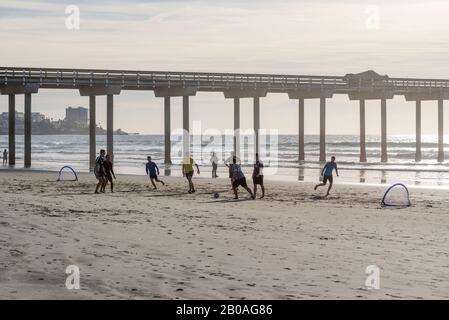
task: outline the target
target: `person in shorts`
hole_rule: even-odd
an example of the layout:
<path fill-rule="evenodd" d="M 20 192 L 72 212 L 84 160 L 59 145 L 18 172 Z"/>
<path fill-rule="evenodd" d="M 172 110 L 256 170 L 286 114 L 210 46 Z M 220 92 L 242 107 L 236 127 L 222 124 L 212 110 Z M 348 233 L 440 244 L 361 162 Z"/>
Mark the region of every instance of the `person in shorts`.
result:
<path fill-rule="evenodd" d="M 211 152 L 211 157 L 210 161 L 212 165 L 212 178 L 218 178 L 217 172 L 218 164 L 218 157 L 217 157 L 215 152 Z"/>
<path fill-rule="evenodd" d="M 257 191 L 257 185 L 260 185 L 262 191 L 262 195 L 261 198 L 264 198 L 265 194 L 265 191 L 263 179 L 263 166 L 264 168 L 263 162 L 259 159 L 259 155 L 260 154 L 256 153 L 256 160 L 254 166 L 252 177 L 254 189 L 254 197 L 256 197 Z"/>
<path fill-rule="evenodd" d="M 316 189 L 321 186 L 325 186 L 327 183 L 328 180 L 329 182 L 329 186 L 326 194 L 326 198 L 328 196 L 333 185 L 333 175 L 332 175 L 334 168 L 337 176 L 339 176 L 337 167 L 337 163 L 335 161 L 335 156 L 332 156 L 330 161 L 326 163 L 322 170 L 321 175 L 323 178 L 323 182 L 319 184 L 317 184 L 314 188 L 314 190 L 318 190 Z"/>
<path fill-rule="evenodd" d="M 196 166 L 197 170 L 197 173 L 200 174 L 199 166 L 197 164 L 192 157 L 186 157 L 188 158 L 184 160 L 182 167 L 182 172 L 184 177 L 185 176 L 188 181 L 189 185 L 189 188 L 188 193 L 195 193 L 195 190 L 194 185 L 192 180 L 194 172 L 193 166 Z"/>
<path fill-rule="evenodd" d="M 104 170 L 104 176 L 105 180 L 100 191 L 100 192 L 104 193 L 105 191 L 106 186 L 108 182 L 110 183 L 111 191 L 112 194 L 114 192 L 112 187 L 114 187 L 113 183 L 113 179 L 116 179 L 115 174 L 113 170 L 113 163 L 112 163 L 110 155 L 106 155 L 105 160 L 103 164 Z"/>
<path fill-rule="evenodd" d="M 156 185 L 154 181 L 161 183 L 163 185 L 165 185 L 165 183 L 161 180 L 158 179 L 158 175 L 160 174 L 159 169 L 155 162 L 153 162 L 151 156 L 148 156 L 147 158 L 148 162 L 146 164 L 146 171 L 147 175 L 149 175 L 151 183 L 152 183 L 153 187 L 156 191 L 157 188 Z"/>
<path fill-rule="evenodd" d="M 3 154 L 3 165 L 8 164 L 8 153 L 7 149 L 4 149 Z"/>
<path fill-rule="evenodd" d="M 99 156 L 96 158 L 95 163 L 94 173 L 98 181 L 95 191 L 95 195 L 99 193 L 98 189 L 102 187 L 106 180 L 105 177 L 104 167 L 105 155 L 105 150 L 101 148 Z"/>
<path fill-rule="evenodd" d="M 235 198 L 236 199 L 238 199 L 238 194 L 237 190 L 239 186 L 241 186 L 246 190 L 247 190 L 253 200 L 255 199 L 255 198 L 252 191 L 251 190 L 247 185 L 246 179 L 241 169 L 241 165 L 236 163 L 237 161 L 235 157 L 233 159 L 233 169 L 234 169 L 232 181 L 232 187 L 234 192 Z"/>

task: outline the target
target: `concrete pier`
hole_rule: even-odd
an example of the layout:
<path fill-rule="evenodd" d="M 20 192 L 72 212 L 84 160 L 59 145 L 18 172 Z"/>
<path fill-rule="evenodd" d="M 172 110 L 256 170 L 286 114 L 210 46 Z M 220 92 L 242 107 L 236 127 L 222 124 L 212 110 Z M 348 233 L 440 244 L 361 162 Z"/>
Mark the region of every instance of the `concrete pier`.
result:
<path fill-rule="evenodd" d="M 365 100 L 361 99 L 359 103 L 360 103 L 360 109 L 359 113 L 360 117 L 360 162 L 365 162 L 367 161 L 366 152 L 366 139 L 365 118 Z"/>
<path fill-rule="evenodd" d="M 31 139 L 32 131 L 31 125 L 32 127 L 31 110 L 31 93 L 25 93 L 24 106 L 24 165 L 27 169 L 31 167 Z"/>
<path fill-rule="evenodd" d="M 170 141 L 171 135 L 171 123 L 170 110 L 171 112 L 170 96 L 165 96 L 164 99 L 164 155 L 165 153 L 164 161 L 165 165 L 169 165 L 172 163 L 171 158 L 171 139 Z"/>
<path fill-rule="evenodd" d="M 320 98 L 320 152 L 319 161 L 323 163 L 326 159 L 326 107 L 326 99 L 324 98 Z"/>
<path fill-rule="evenodd" d="M 96 152 L 96 97 L 95 95 L 91 95 L 90 97 L 89 95 L 89 171 L 93 171 L 95 167 Z"/>
<path fill-rule="evenodd" d="M 416 100 L 416 118 L 415 116 L 416 124 L 416 132 L 415 130 L 416 137 L 415 142 L 416 140 L 416 146 L 415 161 L 418 162 L 422 160 L 421 145 L 421 102 L 420 100 Z"/>
<path fill-rule="evenodd" d="M 189 118 L 189 96 L 183 96 L 183 110 L 182 114 L 183 118 L 183 157 L 185 158 L 189 156 L 190 156 L 190 139 Z"/>
<path fill-rule="evenodd" d="M 114 128 L 113 123 L 114 125 L 113 112 L 113 103 L 114 97 L 112 94 L 108 94 L 107 97 L 107 149 L 106 153 L 110 155 L 112 160 L 114 160 L 114 148 L 113 140 Z"/>
<path fill-rule="evenodd" d="M 234 154 L 238 157 L 240 157 L 240 99 L 238 98 L 234 98 Z"/>
<path fill-rule="evenodd" d="M 3 67 L 0 71 L 0 94 L 9 96 L 9 148 L 10 164 L 15 165 L 15 95 L 25 93 L 25 167 L 31 166 L 31 94 L 37 93 L 40 87 L 47 89 L 70 89 L 79 90 L 81 96 L 89 96 L 90 121 L 89 126 L 89 167 L 93 169 L 96 152 L 95 135 L 95 98 L 99 95 L 107 95 L 107 152 L 113 157 L 113 95 L 120 94 L 122 90 L 136 90 L 153 91 L 156 97 L 164 97 L 165 164 L 171 164 L 170 127 L 170 97 L 183 97 L 183 149 L 190 154 L 189 107 L 189 96 L 195 96 L 197 92 L 222 92 L 225 98 L 234 99 L 234 130 L 233 147 L 236 155 L 240 154 L 240 98 L 253 98 L 254 110 L 255 152 L 260 152 L 260 97 L 266 97 L 267 93 L 279 93 L 288 94 L 289 99 L 298 99 L 298 161 L 305 161 L 304 124 L 304 99 L 320 99 L 320 146 L 319 161 L 326 161 L 326 99 L 332 98 L 334 94 L 343 94 L 348 96 L 350 100 L 358 100 L 360 104 L 360 162 L 366 162 L 366 123 L 365 100 L 381 100 L 381 162 L 388 161 L 387 145 L 387 100 L 397 95 L 405 96 L 406 101 L 416 101 L 416 162 L 421 161 L 421 101 L 438 101 L 438 161 L 444 161 L 444 113 L 443 106 L 444 100 L 449 100 L 449 79 L 395 78 L 379 74 L 372 70 L 339 76 L 219 73 L 118 70 L 34 68 Z"/>
<path fill-rule="evenodd" d="M 260 98 L 258 97 L 254 97 L 253 114 L 253 123 L 255 135 L 255 141 L 254 139 L 255 149 L 255 153 L 259 153 L 260 149 L 259 133 L 260 127 Z"/>
<path fill-rule="evenodd" d="M 16 146 L 15 141 L 15 133 L 16 135 L 15 126 L 15 95 L 13 94 L 9 94 L 9 112 L 8 116 L 9 132 L 9 165 L 14 167 L 16 158 L 15 155 Z"/>
<path fill-rule="evenodd" d="M 304 161 L 305 159 L 305 144 L 304 140 L 305 136 L 304 131 L 304 99 L 299 97 L 298 102 L 298 161 Z"/>
<path fill-rule="evenodd" d="M 387 116 L 386 111 L 387 113 L 386 104 L 386 99 L 382 97 L 381 102 L 381 162 L 387 162 L 388 158 L 387 153 Z"/>
<path fill-rule="evenodd" d="M 444 129 L 443 131 L 444 125 L 444 121 L 443 114 L 444 116 L 443 107 L 443 100 L 439 98 L 438 103 L 438 162 L 443 162 L 444 160 Z"/>

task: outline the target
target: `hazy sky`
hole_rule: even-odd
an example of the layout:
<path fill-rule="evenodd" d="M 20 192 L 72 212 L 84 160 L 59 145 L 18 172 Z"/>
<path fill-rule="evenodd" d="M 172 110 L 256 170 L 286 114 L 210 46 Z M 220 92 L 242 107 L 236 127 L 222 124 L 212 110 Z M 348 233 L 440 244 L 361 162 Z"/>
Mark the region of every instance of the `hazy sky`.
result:
<path fill-rule="evenodd" d="M 449 1 L 385 1 L 338 1 L 334 0 L 296 1 L 213 1 L 158 1 L 131 0 L 125 1 L 85 1 L 47 0 L 25 1 L 0 0 L 0 65 L 12 66 L 135 69 L 150 70 L 308 74 L 323 75 L 339 75 L 371 69 L 393 77 L 430 77 L 449 78 Z M 163 99 L 154 97 L 152 92 L 138 92 L 126 91 L 115 99 L 115 127 L 133 132 L 152 133 L 163 132 Z M 200 93 L 191 99 L 191 119 L 201 120 L 203 128 L 233 128 L 233 100 L 225 100 L 221 93 Z M 282 133 L 297 133 L 297 101 L 290 101 L 285 94 L 270 94 L 261 100 L 261 126 L 268 129 L 277 128 Z M 358 102 L 350 102 L 346 96 L 338 95 L 328 101 L 327 116 L 327 132 L 331 134 L 354 134 L 359 132 Z M 88 106 L 87 99 L 74 90 L 42 90 L 33 97 L 33 109 L 55 118 L 63 118 L 66 106 Z M 414 103 L 405 103 L 402 96 L 388 102 L 388 133 L 414 133 Z M 423 133 L 437 133 L 437 102 L 425 102 L 423 106 Z M 380 101 L 367 102 L 367 133 L 376 134 L 380 133 Z M 306 133 L 318 133 L 318 100 L 306 100 Z M 66 29 L 67 5 L 77 5 L 80 10 L 80 30 Z M 252 100 L 242 99 L 242 128 L 252 128 Z M 172 128 L 181 127 L 181 99 L 172 99 Z M 105 125 L 105 99 L 99 98 L 97 104 L 97 120 Z M 7 111 L 7 97 L 0 96 L 0 112 Z M 23 110 L 23 99 L 18 98 L 18 111 Z M 445 132 L 449 134 L 449 121 L 445 121 Z"/>

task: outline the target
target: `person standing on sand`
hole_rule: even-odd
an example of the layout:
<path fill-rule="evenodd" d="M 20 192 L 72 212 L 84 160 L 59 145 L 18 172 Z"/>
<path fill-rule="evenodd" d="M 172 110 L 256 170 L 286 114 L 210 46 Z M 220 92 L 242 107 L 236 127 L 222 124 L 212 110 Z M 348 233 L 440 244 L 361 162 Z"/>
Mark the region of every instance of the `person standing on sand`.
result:
<path fill-rule="evenodd" d="M 98 189 L 103 186 L 106 180 L 105 177 L 104 167 L 104 163 L 105 159 L 104 158 L 105 154 L 105 150 L 101 148 L 99 156 L 96 158 L 95 163 L 94 173 L 98 181 L 95 191 L 95 194 L 99 194 Z"/>
<path fill-rule="evenodd" d="M 260 161 L 258 152 L 257 154 L 256 152 L 256 159 L 253 172 L 252 177 L 254 188 L 254 197 L 256 197 L 257 191 L 257 185 L 261 185 L 262 194 L 261 198 L 264 198 L 265 194 L 265 190 L 263 180 L 263 168 L 264 166 L 262 161 Z"/>
<path fill-rule="evenodd" d="M 318 190 L 316 189 L 321 186 L 325 186 L 328 180 L 329 180 L 329 186 L 326 194 L 326 198 L 328 196 L 333 184 L 333 177 L 332 173 L 334 169 L 335 169 L 337 176 L 339 176 L 337 167 L 337 163 L 335 161 L 335 156 L 331 156 L 331 161 L 326 163 L 322 170 L 321 175 L 322 177 L 323 175 L 323 182 L 319 184 L 317 184 L 314 188 L 314 190 Z"/>
<path fill-rule="evenodd" d="M 218 157 L 217 157 L 215 152 L 211 152 L 211 157 L 210 161 L 212 165 L 212 178 L 218 178 L 217 172 L 218 164 Z"/>
<path fill-rule="evenodd" d="M 4 149 L 3 154 L 3 165 L 8 164 L 8 153 L 7 149 Z"/>
<path fill-rule="evenodd" d="M 111 188 L 111 193 L 113 193 L 113 178 L 116 179 L 115 174 L 113 170 L 113 164 L 111 160 L 110 155 L 106 155 L 105 160 L 103 165 L 104 167 L 104 182 L 100 191 L 100 192 L 104 193 L 105 192 L 105 188 L 108 182 L 109 181 Z"/>
<path fill-rule="evenodd" d="M 165 183 L 161 180 L 158 179 L 158 175 L 160 174 L 158 166 L 152 160 L 151 156 L 148 156 L 147 159 L 148 161 L 146 165 L 146 172 L 148 176 L 149 174 L 150 180 L 154 188 L 155 191 L 157 188 L 154 182 L 154 181 L 159 182 L 163 185 L 165 185 Z"/>
<path fill-rule="evenodd" d="M 240 159 L 234 155 L 234 152 L 231 152 L 231 157 L 227 158 L 224 163 L 228 168 L 229 170 L 229 178 L 231 182 L 231 188 L 233 183 L 234 169 L 234 164 L 233 160 L 236 159 L 236 163 L 239 164 L 240 164 Z"/>
<path fill-rule="evenodd" d="M 188 193 L 195 193 L 194 185 L 192 181 L 193 176 L 194 172 L 193 166 L 196 165 L 198 176 L 200 173 L 199 167 L 192 157 L 189 156 L 188 159 L 184 160 L 184 162 L 182 166 L 182 171 L 183 175 L 187 178 L 189 184 L 189 188 Z"/>
<path fill-rule="evenodd" d="M 239 186 L 241 186 L 246 190 L 247 190 L 253 200 L 255 199 L 255 197 L 251 190 L 247 185 L 246 179 L 243 172 L 242 172 L 240 164 L 235 163 L 238 162 L 234 156 L 233 161 L 233 167 L 234 173 L 233 171 L 232 185 L 235 196 L 235 199 L 238 199 L 238 194 L 237 190 Z"/>

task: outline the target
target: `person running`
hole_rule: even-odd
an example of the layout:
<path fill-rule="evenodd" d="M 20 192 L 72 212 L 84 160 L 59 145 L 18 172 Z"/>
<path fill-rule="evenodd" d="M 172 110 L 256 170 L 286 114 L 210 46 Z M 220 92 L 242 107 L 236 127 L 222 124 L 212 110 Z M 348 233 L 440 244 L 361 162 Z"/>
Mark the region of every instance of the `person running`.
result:
<path fill-rule="evenodd" d="M 105 155 L 105 150 L 101 148 L 99 156 L 96 158 L 95 163 L 94 173 L 98 181 L 95 191 L 95 195 L 99 193 L 99 188 L 102 187 L 106 180 L 105 177 L 104 167 Z"/>
<path fill-rule="evenodd" d="M 160 173 L 159 169 L 155 162 L 153 162 L 151 156 L 148 156 L 147 158 L 148 162 L 146 164 L 146 171 L 147 175 L 149 175 L 151 183 L 152 183 L 153 187 L 156 191 L 157 188 L 156 185 L 154 181 L 159 182 L 163 185 L 165 185 L 165 183 L 161 180 L 158 179 L 158 176 Z"/>
<path fill-rule="evenodd" d="M 103 165 L 104 167 L 104 182 L 100 192 L 105 192 L 105 188 L 108 182 L 109 181 L 111 189 L 111 193 L 113 193 L 113 178 L 116 179 L 115 174 L 113 170 L 113 163 L 112 163 L 110 155 L 106 155 L 105 160 Z"/>
<path fill-rule="evenodd" d="M 241 169 L 241 165 L 236 163 L 237 161 L 235 157 L 234 157 L 233 162 L 233 166 L 234 172 L 233 174 L 232 185 L 235 196 L 235 199 L 238 199 L 238 194 L 237 190 L 239 186 L 241 186 L 246 190 L 247 190 L 253 200 L 255 199 L 255 197 L 251 190 L 247 185 L 246 179 Z"/>
<path fill-rule="evenodd" d="M 210 161 L 212 165 L 212 178 L 218 178 L 217 172 L 218 164 L 218 157 L 217 157 L 215 152 L 212 152 Z"/>
<path fill-rule="evenodd" d="M 193 166 L 196 165 L 198 176 L 200 173 L 199 167 L 192 157 L 190 157 L 183 163 L 182 168 L 183 177 L 184 175 L 187 179 L 189 183 L 189 188 L 188 193 L 195 193 L 194 185 L 192 181 L 194 170 Z"/>
<path fill-rule="evenodd" d="M 8 153 L 7 149 L 4 149 L 3 154 L 3 165 L 8 164 Z"/>
<path fill-rule="evenodd" d="M 319 184 L 317 184 L 314 188 L 314 190 L 318 190 L 316 189 L 321 186 L 325 186 L 327 183 L 328 180 L 329 182 L 329 186 L 326 194 L 326 198 L 328 196 L 332 187 L 333 183 L 333 175 L 332 175 L 334 168 L 337 176 L 339 176 L 337 167 L 337 163 L 335 161 L 335 156 L 331 156 L 331 161 L 326 163 L 322 170 L 321 175 L 322 177 L 323 175 L 323 182 Z"/>
<path fill-rule="evenodd" d="M 264 198 L 265 194 L 265 190 L 263 180 L 263 166 L 264 168 L 263 162 L 259 159 L 259 155 L 260 154 L 256 153 L 256 159 L 253 172 L 252 177 L 254 188 L 254 197 L 256 197 L 257 191 L 257 185 L 261 185 L 262 194 L 261 198 Z"/>

